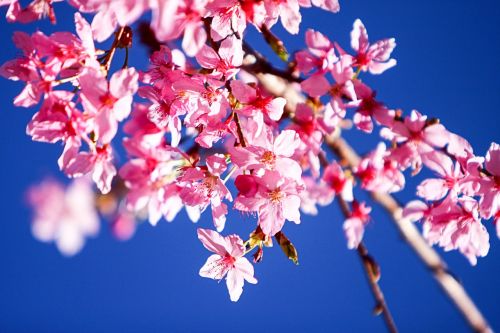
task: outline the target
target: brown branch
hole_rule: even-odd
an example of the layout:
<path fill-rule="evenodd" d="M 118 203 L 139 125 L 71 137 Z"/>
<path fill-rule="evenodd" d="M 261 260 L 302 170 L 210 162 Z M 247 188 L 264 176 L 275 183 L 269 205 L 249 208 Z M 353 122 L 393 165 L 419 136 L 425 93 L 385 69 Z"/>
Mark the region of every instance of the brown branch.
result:
<path fill-rule="evenodd" d="M 455 305 L 471 328 L 477 332 L 492 332 L 492 330 L 482 314 L 468 294 L 463 285 L 458 282 L 448 270 L 446 264 L 436 251 L 425 241 L 415 225 L 407 219 L 403 218 L 402 213 L 402 208 L 390 194 L 373 192 L 371 195 L 374 201 L 381 205 L 390 215 L 401 234 L 403 238 L 410 246 L 423 263 L 430 271 L 446 295 Z M 289 112 L 293 113 L 297 104 L 305 101 L 305 99 L 292 85 L 281 78 L 272 75 L 255 73 L 261 84 L 271 93 L 277 96 L 281 96 L 287 99 L 287 103 L 286 107 Z M 357 165 L 359 157 L 349 144 L 341 138 L 327 138 L 327 143 L 335 153 L 347 162 L 351 166 Z"/>
<path fill-rule="evenodd" d="M 240 142 L 239 143 L 242 147 L 246 147 L 247 146 L 246 143 L 239 118 L 238 114 L 235 111 L 233 117 L 237 127 L 237 130 L 238 138 Z"/>
<path fill-rule="evenodd" d="M 404 239 L 411 247 L 430 271 L 448 297 L 452 300 L 473 330 L 477 332 L 492 332 L 486 320 L 467 293 L 465 289 L 454 277 L 449 271 L 445 262 L 433 248 L 429 246 L 413 223 L 402 216 L 402 208 L 392 196 L 388 194 L 379 192 L 370 192 L 372 199 L 382 206 L 391 216 L 393 220 Z M 326 142 L 329 147 L 333 150 L 335 154 L 347 162 L 350 166 L 354 166 L 358 164 L 360 160 L 359 156 L 347 142 L 341 138 L 331 139 L 330 137 Z"/>
<path fill-rule="evenodd" d="M 243 44 L 243 50 L 248 54 L 254 55 L 255 59 L 252 63 L 245 64 L 240 68 L 248 72 L 254 73 L 271 74 L 282 78 L 287 81 L 300 83 L 304 80 L 299 77 L 294 75 L 291 71 L 287 71 L 279 69 L 275 67 L 262 55 L 256 51 L 248 44 L 245 41 Z"/>
<path fill-rule="evenodd" d="M 102 62 L 102 67 L 107 74 L 108 72 L 113 58 L 117 48 L 118 48 L 120 40 L 125 31 L 126 27 L 120 27 L 115 33 L 115 37 L 112 44 L 110 49 L 106 54 Z"/>
<path fill-rule="evenodd" d="M 371 289 L 372 294 L 375 299 L 376 303 L 373 313 L 377 315 L 382 314 L 386 325 L 389 332 L 393 333 L 397 333 L 398 330 L 388 306 L 381 288 L 378 282 L 380 278 L 380 270 L 378 265 L 374 258 L 369 253 L 363 242 L 360 242 L 356 250 L 361 261 L 367 278 L 368 283 Z M 351 216 L 351 211 L 347 202 L 340 196 L 338 196 L 337 200 L 344 216 L 347 218 Z"/>

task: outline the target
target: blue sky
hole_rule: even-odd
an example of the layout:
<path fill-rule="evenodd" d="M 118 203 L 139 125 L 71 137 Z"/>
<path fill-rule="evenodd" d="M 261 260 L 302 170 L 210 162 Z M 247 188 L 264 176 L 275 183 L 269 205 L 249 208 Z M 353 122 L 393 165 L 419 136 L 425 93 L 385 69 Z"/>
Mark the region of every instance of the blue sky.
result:
<path fill-rule="evenodd" d="M 25 127 L 35 110 L 14 108 L 10 102 L 21 89 L 21 85 L 1 79 L 0 138 L 0 170 L 2 217 L 0 224 L 0 332 L 247 332 L 258 330 L 264 332 L 373 332 L 386 331 L 382 319 L 370 315 L 374 304 L 357 254 L 347 249 L 341 226 L 343 219 L 336 205 L 322 209 L 317 217 L 304 217 L 301 226 L 288 224 L 284 230 L 299 250 L 300 266 L 295 266 L 276 248 L 266 252 L 263 262 L 256 266 L 257 285 L 246 285 L 239 303 L 230 302 L 225 285 L 198 276 L 198 271 L 209 254 L 196 239 L 196 227 L 183 215 L 170 224 L 163 221 L 156 227 L 143 224 L 133 239 L 127 242 L 115 241 L 104 227 L 98 238 L 89 240 L 82 253 L 70 259 L 62 257 L 53 245 L 42 244 L 32 238 L 29 227 L 30 212 L 23 199 L 25 188 L 48 175 L 64 180 L 57 170 L 56 162 L 61 146 L 33 142 L 25 134 Z M 350 30 L 355 19 L 362 18 L 373 41 L 386 37 L 395 37 L 398 45 L 393 55 L 398 59 L 398 65 L 381 76 L 363 76 L 378 92 L 378 97 L 391 107 L 403 108 L 407 113 L 413 108 L 440 119 L 450 130 L 468 138 L 478 155 L 484 154 L 492 141 L 499 142 L 500 68 L 500 4 L 496 1 L 387 1 L 352 0 L 342 1 L 339 15 L 317 10 L 304 10 L 300 36 L 290 37 L 279 27 L 273 30 L 282 37 L 291 52 L 302 47 L 305 28 L 317 29 L 348 48 Z M 366 233 L 366 244 L 383 269 L 381 284 L 397 324 L 402 332 L 469 331 L 463 320 L 413 253 L 401 239 L 389 218 L 379 209 L 375 208 L 373 220 Z M 442 253 L 452 270 L 460 279 L 494 328 L 500 329 L 498 311 L 500 263 L 500 246 L 492 225 L 487 221 L 491 236 L 491 253 L 473 268 L 458 252 Z M 45 21 L 27 26 L 7 24 L 3 18 L 0 22 L 1 64 L 19 54 L 10 41 L 14 30 L 51 32 L 54 28 Z M 72 14 L 66 5 L 57 4 L 58 29 L 73 31 Z M 232 212 L 226 231 L 250 230 L 252 221 Z M 354 132 L 347 136 L 362 153 L 376 146 L 376 141 Z M 143 70 L 146 65 L 143 50 L 133 50 L 131 62 Z M 410 180 L 407 189 L 397 197 L 404 202 L 415 197 L 411 189 L 419 180 Z M 249 41 L 269 55 L 257 34 L 249 32 Z M 203 216 L 199 226 L 210 227 L 210 216 Z M 2 18 L 6 8 L 0 8 Z"/>

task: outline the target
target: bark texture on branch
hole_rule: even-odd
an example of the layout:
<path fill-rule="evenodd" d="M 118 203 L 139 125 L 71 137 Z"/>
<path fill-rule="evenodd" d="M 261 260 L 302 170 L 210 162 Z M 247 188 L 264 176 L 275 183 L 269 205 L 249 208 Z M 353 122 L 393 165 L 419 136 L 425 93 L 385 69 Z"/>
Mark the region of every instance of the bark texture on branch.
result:
<path fill-rule="evenodd" d="M 383 207 L 391 217 L 403 238 L 413 250 L 432 274 L 448 298 L 453 302 L 473 331 L 485 333 L 489 332 L 493 332 L 483 315 L 467 293 L 463 285 L 458 282 L 448 270 L 445 262 L 439 255 L 425 240 L 415 225 L 411 222 L 402 216 L 402 208 L 391 194 L 372 192 L 371 195 L 372 199 Z M 305 101 L 304 96 L 293 86 L 297 83 L 291 83 L 282 78 L 269 74 L 255 73 L 259 81 L 268 91 L 274 95 L 284 97 L 287 101 L 286 108 L 289 113 L 293 114 L 298 103 Z M 326 143 L 334 152 L 341 159 L 345 160 L 350 166 L 356 166 L 359 162 L 360 158 L 353 148 L 344 140 L 339 137 L 327 138 Z"/>

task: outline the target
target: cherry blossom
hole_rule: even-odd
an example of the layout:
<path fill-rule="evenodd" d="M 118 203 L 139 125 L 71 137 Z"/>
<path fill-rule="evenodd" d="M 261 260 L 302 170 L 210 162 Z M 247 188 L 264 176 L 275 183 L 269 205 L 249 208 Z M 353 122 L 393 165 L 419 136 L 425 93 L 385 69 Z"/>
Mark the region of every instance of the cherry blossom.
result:
<path fill-rule="evenodd" d="M 394 38 L 380 40 L 372 44 L 369 43 L 367 31 L 360 19 L 357 19 L 354 23 L 351 33 L 351 48 L 357 52 L 355 59 L 355 64 L 364 71 L 368 71 L 373 74 L 380 74 L 397 64 L 396 60 L 390 57 L 396 45 Z"/>
<path fill-rule="evenodd" d="M 255 285 L 257 281 L 254 276 L 254 269 L 251 263 L 244 257 L 245 249 L 243 242 L 239 236 L 235 235 L 231 235 L 224 237 L 217 233 L 211 230 L 198 228 L 198 237 L 206 249 L 214 253 L 207 260 L 199 272 L 200 276 L 218 280 L 222 280 L 225 276 L 228 290 L 230 295 L 231 301 L 236 302 L 240 297 L 243 291 L 244 280 Z"/>
<path fill-rule="evenodd" d="M 82 178 L 74 181 L 65 189 L 62 184 L 53 180 L 46 180 L 38 185 L 31 188 L 28 193 L 28 200 L 34 209 L 34 217 L 32 225 L 32 232 L 34 237 L 44 242 L 55 242 L 58 249 L 63 255 L 72 256 L 78 253 L 83 247 L 85 242 L 85 238 L 95 236 L 99 230 L 99 218 L 95 210 L 94 193 L 88 180 Z"/>
<path fill-rule="evenodd" d="M 263 232 L 268 235 L 274 235 L 283 228 L 286 219 L 295 223 L 300 223 L 300 199 L 299 194 L 303 189 L 303 185 L 297 183 L 289 178 L 282 178 L 278 172 L 274 171 L 266 171 L 261 177 L 257 177 L 248 175 L 241 175 L 236 178 L 235 184 L 239 192 L 238 196 L 235 200 L 234 207 L 239 210 L 258 213 L 258 222 Z"/>
<path fill-rule="evenodd" d="M 346 237 L 348 241 L 348 248 L 353 249 L 357 248 L 363 238 L 365 227 L 365 225 L 369 222 L 370 218 L 369 214 L 371 211 L 371 207 L 366 206 L 365 202 L 359 203 L 353 200 L 352 207 L 352 211 L 350 215 L 344 222 L 343 227 Z"/>
<path fill-rule="evenodd" d="M 63 145 L 57 166 L 72 180 L 67 189 L 51 180 L 29 190 L 28 199 L 35 211 L 32 227 L 34 237 L 44 242 L 54 242 L 63 255 L 73 255 L 81 250 L 86 238 L 99 232 L 99 213 L 117 239 L 129 240 L 143 220 L 154 226 L 162 220 L 172 222 L 184 211 L 192 222 L 212 223 L 217 231 L 198 228 L 198 238 L 212 254 L 199 272 L 201 276 L 217 280 L 225 278 L 231 301 L 239 300 L 245 280 L 255 285 L 254 268 L 245 255 L 252 253 L 255 263 L 263 263 L 263 253 L 276 242 L 289 260 L 298 263 L 298 250 L 285 233 L 303 220 L 302 214 L 321 215 L 320 208 L 339 200 L 345 217 L 343 228 L 349 249 L 359 249 L 372 211 L 370 200 L 412 186 L 406 173 L 416 176 L 424 166 L 429 170 L 419 174 L 412 192 L 419 198 L 404 205 L 403 220 L 419 223 L 426 243 L 462 253 L 473 266 L 491 247 L 487 225 L 493 222 L 500 238 L 500 146 L 493 142 L 484 156 L 475 154 L 471 143 L 436 120 L 415 110 L 408 112 L 392 108 L 377 95 L 376 77 L 365 80 L 366 73 L 381 74 L 398 63 L 391 55 L 396 45 L 394 37 L 371 43 L 362 20 L 356 19 L 349 37 L 353 55 L 345 51 L 331 36 L 308 28 L 303 48 L 289 54 L 282 33 L 299 34 L 303 8 L 318 7 L 331 12 L 339 12 L 337 0 L 277 0 L 273 1 L 233 0 L 71 0 L 76 32 L 16 32 L 12 39 L 20 54 L 0 66 L 0 76 L 24 84 L 12 104 L 25 108 L 36 107 L 25 131 L 35 141 Z M 25 23 L 47 17 L 55 24 L 54 4 L 61 0 L 34 0 L 22 9 L 18 0 L 0 0 L 0 6 L 7 6 L 7 21 Z M 275 66 L 271 56 L 261 54 L 248 39 L 247 27 L 252 25 L 284 63 Z M 240 228 L 248 228 L 247 237 L 219 235 L 226 226 L 233 227 L 228 219 L 231 210 L 248 217 Z M 369 138 L 360 159 L 343 142 L 353 127 Z M 149 65 L 143 66 L 138 52 L 129 51 L 142 43 L 150 47 Z M 145 18 L 151 21 L 138 39 L 134 34 L 134 24 Z M 273 29 L 279 20 L 286 31 Z"/>

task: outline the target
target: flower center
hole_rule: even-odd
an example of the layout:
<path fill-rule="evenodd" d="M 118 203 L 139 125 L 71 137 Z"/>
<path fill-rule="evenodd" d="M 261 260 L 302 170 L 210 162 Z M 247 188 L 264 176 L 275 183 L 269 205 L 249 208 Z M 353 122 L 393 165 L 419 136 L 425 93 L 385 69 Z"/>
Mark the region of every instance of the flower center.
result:
<path fill-rule="evenodd" d="M 260 160 L 260 162 L 268 166 L 274 166 L 276 158 L 276 157 L 274 153 L 270 151 L 265 151 Z"/>
<path fill-rule="evenodd" d="M 280 203 L 284 196 L 282 190 L 281 192 L 280 188 L 276 188 L 276 189 L 269 191 L 268 196 L 269 194 L 269 200 L 274 204 Z"/>

